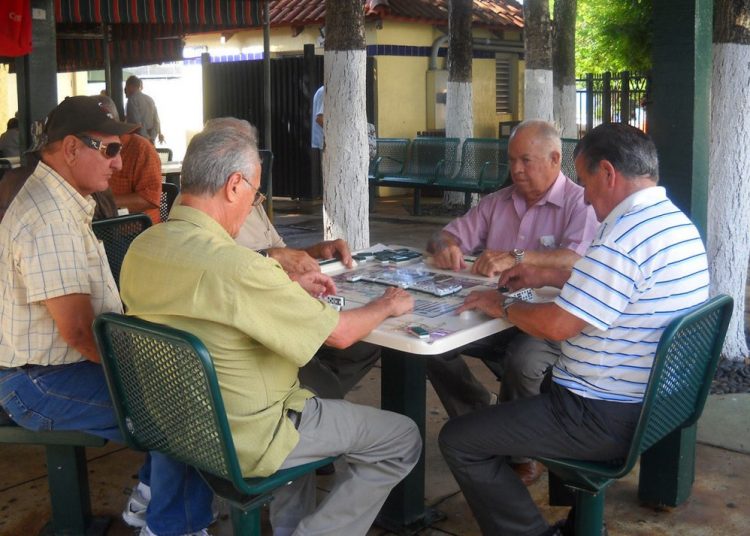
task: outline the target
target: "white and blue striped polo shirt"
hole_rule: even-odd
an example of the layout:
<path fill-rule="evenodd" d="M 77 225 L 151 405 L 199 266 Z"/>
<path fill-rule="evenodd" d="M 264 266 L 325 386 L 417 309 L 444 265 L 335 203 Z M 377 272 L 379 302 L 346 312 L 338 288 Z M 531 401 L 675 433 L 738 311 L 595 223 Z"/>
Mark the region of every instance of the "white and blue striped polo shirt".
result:
<path fill-rule="evenodd" d="M 636 404 L 642 400 L 659 339 L 669 321 L 708 299 L 709 278 L 705 250 L 698 231 L 689 219 L 667 198 L 664 188 L 655 186 L 638 191 L 621 202 L 602 223 L 597 236 L 583 258 L 578 261 L 555 303 L 588 324 L 580 334 L 563 342 L 561 355 L 553 370 L 554 381 L 583 397 Z"/>

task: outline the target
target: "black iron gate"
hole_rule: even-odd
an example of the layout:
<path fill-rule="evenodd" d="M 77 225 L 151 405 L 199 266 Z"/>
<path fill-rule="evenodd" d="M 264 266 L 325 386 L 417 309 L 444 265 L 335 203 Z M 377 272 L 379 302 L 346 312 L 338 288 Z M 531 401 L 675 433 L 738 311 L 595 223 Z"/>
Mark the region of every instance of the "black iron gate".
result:
<path fill-rule="evenodd" d="M 618 73 L 587 74 L 582 78 L 576 80 L 577 92 L 577 120 L 579 137 L 601 123 L 620 122 L 628 123 L 645 131 L 647 129 L 646 112 L 648 89 L 648 76 L 640 74 L 632 74 L 626 71 Z"/>
<path fill-rule="evenodd" d="M 312 100 L 315 92 L 323 81 L 323 56 L 315 55 L 306 50 L 305 56 L 271 59 L 271 118 L 273 162 L 273 196 L 309 199 L 321 196 L 322 184 L 313 180 L 310 145 Z M 203 63 L 203 76 L 204 121 L 212 118 L 230 116 L 246 119 L 258 128 L 259 144 L 263 145 L 264 135 L 263 105 L 264 89 L 262 59 L 227 63 Z M 368 57 L 367 66 L 367 120 L 372 122 L 373 114 L 374 60 Z"/>

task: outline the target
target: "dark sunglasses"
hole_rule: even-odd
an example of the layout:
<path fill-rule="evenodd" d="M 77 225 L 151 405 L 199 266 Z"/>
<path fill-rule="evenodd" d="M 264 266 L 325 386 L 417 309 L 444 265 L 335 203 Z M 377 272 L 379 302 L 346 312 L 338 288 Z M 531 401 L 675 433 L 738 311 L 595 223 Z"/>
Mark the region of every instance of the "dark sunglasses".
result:
<path fill-rule="evenodd" d="M 75 137 L 82 141 L 87 146 L 92 149 L 100 152 L 105 158 L 110 159 L 115 158 L 120 152 L 122 148 L 122 144 L 118 142 L 104 143 L 100 140 L 97 140 L 82 134 L 76 134 Z"/>

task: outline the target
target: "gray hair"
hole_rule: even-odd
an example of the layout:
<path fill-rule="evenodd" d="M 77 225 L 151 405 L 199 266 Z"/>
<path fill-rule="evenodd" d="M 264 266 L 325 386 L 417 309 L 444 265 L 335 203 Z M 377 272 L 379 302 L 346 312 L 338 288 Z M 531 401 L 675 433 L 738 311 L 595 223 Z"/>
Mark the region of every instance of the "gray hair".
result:
<path fill-rule="evenodd" d="M 93 97 L 97 99 L 97 102 L 111 114 L 116 121 L 120 121 L 119 113 L 115 104 L 113 100 L 109 96 L 100 94 Z"/>
<path fill-rule="evenodd" d="M 513 130 L 509 138 L 509 142 L 520 132 L 528 129 L 533 130 L 534 136 L 545 140 L 551 148 L 555 149 L 562 156 L 562 146 L 560 134 L 555 125 L 549 122 L 537 119 L 528 119 L 518 124 Z"/>
<path fill-rule="evenodd" d="M 257 146 L 257 138 L 254 127 L 246 121 L 234 118 L 221 118 L 207 122 L 204 130 L 193 137 L 187 149 L 183 162 L 181 179 L 182 191 L 189 194 L 212 196 L 222 188 L 231 174 L 240 171 L 249 181 L 260 166 L 260 161 Z"/>
<path fill-rule="evenodd" d="M 659 177 L 657 152 L 654 143 L 648 135 L 633 126 L 619 123 L 609 123 L 598 126 L 585 135 L 578 143 L 574 151 L 574 157 L 583 156 L 589 172 L 593 173 L 600 162 L 606 160 L 627 179 L 639 178 L 646 176 L 657 182 Z"/>

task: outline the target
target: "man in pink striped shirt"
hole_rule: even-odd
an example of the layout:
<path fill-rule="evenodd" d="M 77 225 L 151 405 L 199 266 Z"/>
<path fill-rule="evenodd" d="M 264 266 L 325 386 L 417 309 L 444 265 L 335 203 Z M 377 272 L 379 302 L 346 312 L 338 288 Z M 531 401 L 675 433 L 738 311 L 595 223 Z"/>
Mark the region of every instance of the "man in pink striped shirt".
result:
<path fill-rule="evenodd" d="M 471 267 L 471 272 L 487 276 L 499 276 L 503 271 L 520 262 L 545 267 L 570 269 L 593 240 L 598 224 L 593 209 L 583 202 L 583 188 L 561 173 L 561 140 L 553 124 L 537 120 L 528 120 L 520 124 L 511 135 L 508 150 L 511 176 L 513 185 L 486 196 L 465 215 L 451 222 L 429 242 L 428 249 L 433 255 L 436 267 L 458 271 L 467 267 L 465 255 L 478 255 Z M 546 371 L 556 359 L 559 352 L 559 344 L 534 338 L 513 328 L 456 352 L 427 360 L 427 375 L 451 418 L 487 406 L 492 396 L 475 378 L 458 353 L 481 356 L 486 364 L 502 378 L 500 401 L 506 401 L 538 395 L 540 385 Z M 532 483 L 542 472 L 534 461 L 517 464 L 517 471 L 526 484 Z"/>

